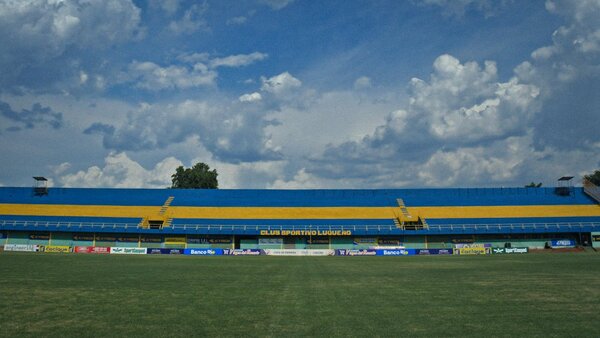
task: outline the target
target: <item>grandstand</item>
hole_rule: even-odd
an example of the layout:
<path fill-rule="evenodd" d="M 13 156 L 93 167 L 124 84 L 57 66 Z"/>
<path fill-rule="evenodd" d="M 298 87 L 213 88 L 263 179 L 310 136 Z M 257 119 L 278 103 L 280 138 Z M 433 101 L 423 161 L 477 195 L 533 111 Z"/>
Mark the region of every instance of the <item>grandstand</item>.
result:
<path fill-rule="evenodd" d="M 598 188 L 587 182 L 584 188 L 570 187 L 558 194 L 555 188 L 403 189 L 359 190 L 208 190 L 44 188 L 44 193 L 38 188 L 0 187 L 0 244 L 16 244 L 167 248 L 171 247 L 260 249 L 271 248 L 316 249 L 363 249 L 375 246 L 402 246 L 412 248 L 449 248 L 454 243 L 490 243 L 493 247 L 514 246 L 542 248 L 552 240 L 567 239 L 580 244 L 592 243 L 595 238 L 600 239 L 600 212 Z"/>

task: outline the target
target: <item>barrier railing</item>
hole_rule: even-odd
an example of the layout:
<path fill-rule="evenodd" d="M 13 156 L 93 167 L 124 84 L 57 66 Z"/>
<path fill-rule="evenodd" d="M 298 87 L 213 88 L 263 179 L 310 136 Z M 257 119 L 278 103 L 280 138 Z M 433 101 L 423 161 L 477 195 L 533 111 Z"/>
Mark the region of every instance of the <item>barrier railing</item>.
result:
<path fill-rule="evenodd" d="M 542 231 L 546 232 L 561 231 L 570 231 L 577 232 L 586 229 L 586 231 L 600 231 L 600 222 L 556 222 L 554 223 L 506 223 L 484 224 L 479 223 L 467 224 L 429 224 L 428 230 L 400 230 L 394 225 L 255 225 L 233 224 L 226 225 L 222 224 L 174 224 L 160 231 L 166 233 L 177 231 L 239 231 L 282 230 L 305 230 L 328 231 L 349 230 L 353 233 L 359 231 L 370 232 L 413 233 L 464 232 L 487 232 L 496 231 L 505 232 Z M 138 230 L 142 232 L 149 231 L 136 223 L 106 223 L 84 222 L 55 222 L 12 220 L 1 220 L 0 229 L 11 228 L 21 230 L 31 230 L 58 229 L 64 231 L 86 231 L 133 231 Z"/>

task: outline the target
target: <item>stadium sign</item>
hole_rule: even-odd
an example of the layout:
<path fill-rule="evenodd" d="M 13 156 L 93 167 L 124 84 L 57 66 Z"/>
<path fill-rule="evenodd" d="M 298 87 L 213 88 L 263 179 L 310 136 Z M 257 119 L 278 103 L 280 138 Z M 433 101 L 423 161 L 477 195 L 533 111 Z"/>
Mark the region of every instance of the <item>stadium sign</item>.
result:
<path fill-rule="evenodd" d="M 453 254 L 453 250 L 451 249 L 417 249 L 416 252 L 417 255 L 451 255 Z"/>
<path fill-rule="evenodd" d="M 49 253 L 68 253 L 72 252 L 72 248 L 69 246 L 46 246 L 44 252 Z"/>
<path fill-rule="evenodd" d="M 404 256 L 413 255 L 417 254 L 415 249 L 379 249 L 377 250 L 376 251 L 376 255 L 379 256 Z"/>
<path fill-rule="evenodd" d="M 110 249 L 109 247 L 105 247 L 85 246 L 77 246 L 73 249 L 75 253 L 79 253 L 100 254 L 108 254 L 110 253 Z"/>
<path fill-rule="evenodd" d="M 376 250 L 366 249 L 361 249 L 363 250 L 357 249 L 337 249 L 335 252 L 336 255 L 343 256 L 374 256 L 377 254 Z"/>
<path fill-rule="evenodd" d="M 35 245 L 15 244 L 5 244 L 4 247 L 4 251 L 28 252 L 36 252 L 40 250 L 40 246 L 39 245 Z"/>
<path fill-rule="evenodd" d="M 349 230 L 260 230 L 260 235 L 263 236 L 351 236 L 353 231 Z"/>
<path fill-rule="evenodd" d="M 147 248 L 143 248 L 123 247 L 110 247 L 110 254 L 146 254 L 147 252 Z"/>
<path fill-rule="evenodd" d="M 223 249 L 204 249 L 200 248 L 196 249 L 197 248 L 194 248 L 190 249 L 185 249 L 184 252 L 185 255 L 195 255 L 208 256 L 223 255 Z"/>
<path fill-rule="evenodd" d="M 333 250 L 325 249 L 321 250 L 317 249 L 264 249 L 265 255 L 282 256 L 333 256 L 336 252 Z"/>
<path fill-rule="evenodd" d="M 519 254 L 528 253 L 529 251 L 528 247 L 516 247 L 512 248 L 493 248 L 492 251 L 493 254 Z"/>
<path fill-rule="evenodd" d="M 223 254 L 226 255 L 232 255 L 236 256 L 241 255 L 248 255 L 252 256 L 261 255 L 261 250 L 259 249 L 223 249 Z"/>
<path fill-rule="evenodd" d="M 147 250 L 147 254 L 182 254 L 184 253 L 184 249 L 168 248 L 148 248 Z"/>
<path fill-rule="evenodd" d="M 575 247 L 576 245 L 575 241 L 573 240 L 567 239 L 563 239 L 561 240 L 552 240 L 551 243 L 551 247 L 554 248 L 564 248 Z"/>
<path fill-rule="evenodd" d="M 455 254 L 464 255 L 484 255 L 489 253 L 489 248 L 479 247 L 470 247 L 466 248 L 462 248 L 453 250 Z"/>

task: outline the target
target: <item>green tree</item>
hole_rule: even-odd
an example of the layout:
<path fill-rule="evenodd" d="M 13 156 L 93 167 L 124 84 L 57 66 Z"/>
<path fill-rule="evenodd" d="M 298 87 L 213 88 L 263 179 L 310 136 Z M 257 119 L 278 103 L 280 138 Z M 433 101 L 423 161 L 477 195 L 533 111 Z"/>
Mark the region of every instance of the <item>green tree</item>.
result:
<path fill-rule="evenodd" d="M 543 185 L 542 184 L 541 182 L 537 184 L 533 182 L 530 183 L 526 185 L 525 184 L 525 188 L 539 188 Z"/>
<path fill-rule="evenodd" d="M 585 177 L 585 178 L 597 186 L 600 186 L 600 170 L 596 170 L 593 174 L 583 176 Z"/>
<path fill-rule="evenodd" d="M 206 164 L 201 162 L 196 164 L 191 168 L 184 168 L 183 166 L 179 166 L 176 171 L 172 176 L 172 189 L 217 189 L 218 187 L 217 173 L 216 169 L 210 171 L 210 167 Z"/>

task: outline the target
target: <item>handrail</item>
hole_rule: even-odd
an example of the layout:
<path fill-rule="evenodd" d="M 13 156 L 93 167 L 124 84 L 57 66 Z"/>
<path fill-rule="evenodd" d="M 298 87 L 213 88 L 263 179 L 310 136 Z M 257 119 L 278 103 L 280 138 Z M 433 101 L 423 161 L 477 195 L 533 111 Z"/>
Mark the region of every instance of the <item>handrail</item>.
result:
<path fill-rule="evenodd" d="M 162 230 L 184 230 L 193 229 L 197 231 L 214 229 L 235 231 L 262 230 L 313 230 L 320 231 L 329 230 L 333 231 L 342 230 L 350 230 L 354 232 L 362 230 L 367 231 L 392 231 L 396 233 L 399 229 L 394 225 L 371 224 L 359 225 L 354 224 L 348 225 L 316 225 L 312 224 L 306 225 L 267 225 L 245 224 L 174 224 Z M 542 229 L 548 231 L 564 228 L 575 229 L 581 229 L 585 227 L 600 228 L 600 221 L 598 222 L 557 222 L 535 223 L 486 223 L 456 224 L 452 223 L 444 224 L 429 224 L 429 229 L 411 230 L 400 230 L 404 232 L 426 232 L 479 230 L 484 231 L 527 229 Z M 68 229 L 76 228 L 107 229 L 124 230 L 128 229 L 147 230 L 136 223 L 112 223 L 90 222 L 59 222 L 15 220 L 1 220 L 0 228 L 9 227 L 19 227 L 24 230 L 54 227 Z"/>

